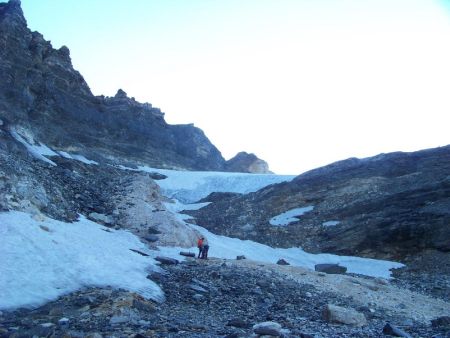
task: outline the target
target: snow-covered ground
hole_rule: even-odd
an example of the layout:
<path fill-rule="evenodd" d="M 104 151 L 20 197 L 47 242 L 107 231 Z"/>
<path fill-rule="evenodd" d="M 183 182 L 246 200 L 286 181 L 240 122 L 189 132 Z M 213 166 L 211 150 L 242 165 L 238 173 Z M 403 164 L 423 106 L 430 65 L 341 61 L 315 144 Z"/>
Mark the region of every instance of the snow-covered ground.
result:
<path fill-rule="evenodd" d="M 111 230 L 90 221 L 82 217 L 76 223 L 65 223 L 48 218 L 36 219 L 25 213 L 13 211 L 0 214 L 0 309 L 9 309 L 18 307 L 35 306 L 54 299 L 63 294 L 71 292 L 86 286 L 111 286 L 136 292 L 147 298 L 158 300 L 163 299 L 162 291 L 155 283 L 146 278 L 149 272 L 159 268 L 151 257 L 145 257 L 131 250 L 147 251 L 144 244 L 135 236 L 128 232 Z"/>
<path fill-rule="evenodd" d="M 244 255 L 246 258 L 262 262 L 275 263 L 280 259 L 284 259 L 294 266 L 300 266 L 314 270 L 315 264 L 328 263 L 338 264 L 347 267 L 348 272 L 361 274 L 375 277 L 390 278 L 391 274 L 390 269 L 402 267 L 403 264 L 395 262 L 348 256 L 342 256 L 330 254 L 311 254 L 304 251 L 300 248 L 273 248 L 263 244 L 248 240 L 242 240 L 214 234 L 199 226 L 191 224 L 186 225 L 192 227 L 207 238 L 210 246 L 209 256 L 214 257 L 228 259 L 235 259 L 239 255 Z M 203 203 L 184 205 L 179 202 L 175 204 L 167 203 L 165 204 L 172 212 L 177 213 L 178 218 L 182 221 L 190 216 L 180 213 L 181 210 L 191 210 L 203 207 Z M 160 247 L 161 252 L 165 255 L 173 258 L 180 259 L 179 252 L 187 250 L 184 248 L 174 248 Z M 194 247 L 189 250 L 194 252 L 198 249 Z"/>
<path fill-rule="evenodd" d="M 227 259 L 235 259 L 239 255 L 243 255 L 248 259 L 270 263 L 276 263 L 280 258 L 284 259 L 293 266 L 305 267 L 314 270 L 315 264 L 328 263 L 338 264 L 347 267 L 348 272 L 389 279 L 391 274 L 390 269 L 402 267 L 402 264 L 395 262 L 348 256 L 341 256 L 330 254 L 311 254 L 304 251 L 300 248 L 291 248 L 285 249 L 268 247 L 269 246 L 248 240 L 242 240 L 235 238 L 231 238 L 214 234 L 201 227 L 191 225 L 207 238 L 210 246 L 209 255 L 211 257 Z M 181 251 L 186 251 L 186 248 L 176 248 L 160 247 L 161 252 L 156 254 L 163 255 L 181 260 L 179 253 Z M 196 253 L 197 249 L 193 247 L 189 250 Z"/>

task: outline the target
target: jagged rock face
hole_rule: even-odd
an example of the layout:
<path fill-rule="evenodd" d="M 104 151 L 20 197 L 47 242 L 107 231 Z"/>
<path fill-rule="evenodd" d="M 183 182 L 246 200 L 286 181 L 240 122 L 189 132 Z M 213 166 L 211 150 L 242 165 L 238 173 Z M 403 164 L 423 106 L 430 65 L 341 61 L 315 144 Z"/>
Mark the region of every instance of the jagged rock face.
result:
<path fill-rule="evenodd" d="M 31 32 L 28 28 L 20 6 L 20 0 L 0 4 L 0 117 L 7 125 L 16 125 L 29 130 L 37 140 L 60 150 L 76 150 L 99 161 L 109 158 L 124 157 L 136 163 L 145 163 L 152 166 L 204 170 L 221 170 L 226 163 L 219 151 L 210 142 L 201 130 L 191 125 L 170 125 L 165 122 L 162 112 L 148 104 L 142 104 L 129 97 L 121 90 L 112 98 L 94 97 L 83 77 L 72 67 L 69 49 L 64 46 L 57 50 L 37 32 Z"/>
<path fill-rule="evenodd" d="M 291 182 L 270 186 L 257 192 L 246 195 L 215 195 L 211 204 L 197 211 L 187 212 L 195 217 L 198 224 L 220 234 L 259 241 L 274 246 L 284 247 L 299 246 L 309 251 L 384 258 L 400 258 L 429 249 L 450 251 L 450 146 L 410 153 L 392 153 L 365 159 L 349 159 L 302 174 Z M 270 219 L 292 209 L 303 207 L 312 208 L 287 225 L 270 225 Z"/>
<path fill-rule="evenodd" d="M 258 158 L 256 155 L 243 152 L 239 152 L 236 156 L 226 162 L 225 167 L 226 171 L 235 172 L 256 173 L 260 174 L 273 173 L 269 169 L 267 162 Z"/>

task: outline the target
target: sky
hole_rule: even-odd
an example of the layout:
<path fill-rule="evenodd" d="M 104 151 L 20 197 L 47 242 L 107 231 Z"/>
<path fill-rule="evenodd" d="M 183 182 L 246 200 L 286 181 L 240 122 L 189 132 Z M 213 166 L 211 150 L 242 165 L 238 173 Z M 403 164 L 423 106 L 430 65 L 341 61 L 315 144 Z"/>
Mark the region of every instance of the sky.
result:
<path fill-rule="evenodd" d="M 138 0 L 131 1 L 91 0 L 22 0 L 22 6 L 30 28 L 38 31 L 57 48 L 63 45 L 69 46 L 74 67 L 83 75 L 94 94 L 112 96 L 121 88 L 141 102 L 149 102 L 163 111 L 167 122 L 173 124 L 192 123 L 202 129 L 227 160 L 240 151 L 252 152 L 268 162 L 271 170 L 279 174 L 295 174 L 350 157 L 365 157 L 392 151 L 412 151 L 449 144 L 448 119 L 450 108 L 450 1 L 436 0 Z"/>

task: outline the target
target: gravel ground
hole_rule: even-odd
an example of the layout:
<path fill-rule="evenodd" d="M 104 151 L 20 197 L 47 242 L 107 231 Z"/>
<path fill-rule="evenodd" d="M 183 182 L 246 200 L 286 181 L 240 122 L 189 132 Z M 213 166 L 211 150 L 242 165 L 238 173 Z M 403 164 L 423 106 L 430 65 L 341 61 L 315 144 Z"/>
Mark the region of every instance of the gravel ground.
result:
<path fill-rule="evenodd" d="M 399 302 L 398 311 L 388 311 L 380 304 L 363 305 L 351 295 L 327 287 L 329 281 L 343 279 L 352 280 L 355 288 L 364 288 L 373 293 L 380 293 L 380 289 L 371 291 L 370 286 L 375 285 L 392 288 L 372 279 L 339 275 L 324 275 L 316 272 L 299 269 L 292 273 L 293 268 L 247 261 L 228 261 L 212 259 L 187 261 L 180 264 L 164 266 L 166 273 L 150 276 L 160 284 L 166 295 L 166 299 L 162 304 L 143 299 L 139 296 L 122 290 L 100 289 L 91 288 L 67 295 L 36 309 L 30 310 L 23 309 L 12 312 L 3 312 L 0 316 L 0 337 L 7 337 L 121 337 L 257 337 L 253 330 L 253 325 L 269 321 L 278 323 L 282 328 L 280 335 L 286 337 L 384 337 L 383 329 L 388 321 L 414 337 L 450 337 L 448 326 L 435 327 L 429 322 L 419 321 L 407 316 Z M 323 319 L 322 311 L 327 304 L 332 304 L 363 313 L 367 320 L 367 325 L 360 327 L 343 324 L 332 324 Z"/>

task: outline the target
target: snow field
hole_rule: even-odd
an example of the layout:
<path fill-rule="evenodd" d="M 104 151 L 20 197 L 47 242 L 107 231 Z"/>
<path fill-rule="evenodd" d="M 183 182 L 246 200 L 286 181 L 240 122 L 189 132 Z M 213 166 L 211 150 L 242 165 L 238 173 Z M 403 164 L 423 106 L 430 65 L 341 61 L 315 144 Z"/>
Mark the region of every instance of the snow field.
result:
<path fill-rule="evenodd" d="M 159 287 L 145 277 L 152 270 L 159 270 L 152 258 L 142 256 L 129 249 L 147 250 L 137 237 L 128 232 L 111 230 L 103 227 L 82 217 L 77 223 L 66 223 L 47 218 L 43 221 L 37 221 L 30 214 L 13 211 L 0 214 L 0 237 L 2 241 L 0 248 L 0 309 L 10 309 L 18 307 L 34 307 L 56 298 L 61 295 L 89 286 L 110 286 L 136 292 L 147 298 L 162 300 L 163 294 Z"/>

